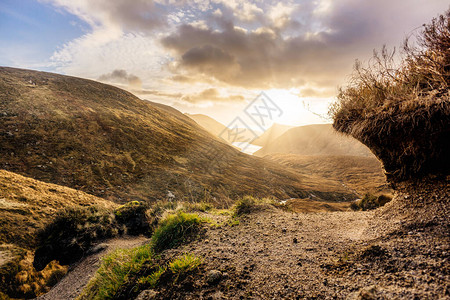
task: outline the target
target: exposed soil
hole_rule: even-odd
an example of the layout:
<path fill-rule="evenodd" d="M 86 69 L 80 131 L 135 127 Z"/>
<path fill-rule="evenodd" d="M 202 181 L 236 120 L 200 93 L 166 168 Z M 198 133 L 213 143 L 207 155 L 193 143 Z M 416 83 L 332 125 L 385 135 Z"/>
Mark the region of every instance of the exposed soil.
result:
<path fill-rule="evenodd" d="M 116 249 L 123 248 L 129 248 L 136 247 L 144 243 L 147 239 L 143 237 L 129 237 L 127 238 L 118 238 L 107 241 L 97 246 L 98 252 L 87 257 L 71 267 L 65 277 L 54 287 L 48 293 L 37 298 L 41 300 L 67 300 L 76 298 L 87 284 L 98 268 L 102 258 L 108 253 Z"/>
<path fill-rule="evenodd" d="M 242 218 L 239 225 L 231 227 L 211 228 L 204 239 L 167 252 L 166 259 L 188 251 L 204 258 L 204 265 L 197 273 L 175 284 L 168 282 L 151 297 L 159 299 L 256 299 L 450 299 L 450 243 L 448 219 L 440 222 L 418 220 L 394 219 L 388 224 L 378 215 L 383 211 L 365 212 L 291 213 L 274 208 L 266 208 Z M 219 270 L 223 276 L 216 284 L 207 283 L 210 270 Z"/>

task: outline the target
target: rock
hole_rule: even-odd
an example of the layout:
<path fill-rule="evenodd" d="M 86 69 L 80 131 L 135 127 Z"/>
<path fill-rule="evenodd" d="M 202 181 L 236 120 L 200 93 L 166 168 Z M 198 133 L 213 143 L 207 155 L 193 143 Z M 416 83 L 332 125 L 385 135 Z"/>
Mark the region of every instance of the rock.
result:
<path fill-rule="evenodd" d="M 297 238 L 293 238 L 293 243 L 296 243 L 294 244 L 298 243 L 298 242 Z"/>
<path fill-rule="evenodd" d="M 287 229 L 286 228 L 282 228 L 282 232 L 285 233 L 287 232 Z"/>
<path fill-rule="evenodd" d="M 158 294 L 159 293 L 154 290 L 144 290 L 137 296 L 136 300 L 140 300 L 155 299 L 155 298 Z"/>
<path fill-rule="evenodd" d="M 101 243 L 97 245 L 92 248 L 89 252 L 93 254 L 100 252 L 108 248 L 108 244 L 104 243 Z"/>
<path fill-rule="evenodd" d="M 372 285 L 361 289 L 348 295 L 347 300 L 373 300 L 380 299 L 377 295 L 377 290 L 376 286 Z"/>
<path fill-rule="evenodd" d="M 207 283 L 211 285 L 214 284 L 218 283 L 222 278 L 222 274 L 220 271 L 216 270 L 209 270 L 206 275 L 206 279 Z"/>

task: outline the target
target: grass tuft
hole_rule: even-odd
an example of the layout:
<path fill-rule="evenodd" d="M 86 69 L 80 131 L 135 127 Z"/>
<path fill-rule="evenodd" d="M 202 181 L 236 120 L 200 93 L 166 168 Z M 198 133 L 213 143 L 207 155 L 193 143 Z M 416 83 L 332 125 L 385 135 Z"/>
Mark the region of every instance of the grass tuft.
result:
<path fill-rule="evenodd" d="M 233 216 L 237 217 L 242 215 L 249 214 L 256 205 L 257 201 L 254 197 L 250 196 L 244 196 L 244 197 L 237 201 L 236 202 L 233 207 Z"/>
<path fill-rule="evenodd" d="M 151 288 L 155 288 L 158 284 L 162 275 L 166 272 L 167 268 L 166 266 L 159 266 L 156 271 L 145 277 L 141 277 L 138 281 L 139 284 L 143 285 L 148 286 Z"/>
<path fill-rule="evenodd" d="M 180 277 L 184 277 L 187 274 L 197 269 L 202 263 L 203 262 L 201 258 L 197 257 L 192 254 L 187 253 L 182 256 L 169 263 L 169 268 L 171 272 L 175 275 L 175 281 L 177 281 Z"/>
<path fill-rule="evenodd" d="M 207 219 L 199 217 L 198 215 L 179 212 L 175 214 L 168 215 L 162 220 L 160 222 L 158 227 L 153 234 L 150 245 L 155 252 L 160 252 L 166 249 L 172 248 L 187 240 L 199 232 L 202 224 L 208 221 Z"/>

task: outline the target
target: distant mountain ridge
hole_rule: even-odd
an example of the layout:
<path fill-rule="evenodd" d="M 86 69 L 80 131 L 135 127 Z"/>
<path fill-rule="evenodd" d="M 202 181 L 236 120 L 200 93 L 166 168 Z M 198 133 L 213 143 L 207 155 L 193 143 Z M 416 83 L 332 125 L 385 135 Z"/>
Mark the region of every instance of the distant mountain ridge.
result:
<path fill-rule="evenodd" d="M 255 131 L 250 132 L 249 130 L 243 129 L 241 135 L 235 135 L 232 129 L 227 128 L 226 126 L 212 118 L 206 115 L 200 114 L 185 114 L 213 135 L 217 137 L 221 140 L 225 141 L 231 144 L 235 142 L 250 142 L 254 140 L 255 136 L 262 133 Z"/>
<path fill-rule="evenodd" d="M 338 133 L 333 129 L 331 124 L 317 124 L 313 125 L 309 125 L 292 128 L 288 130 L 280 136 L 255 153 L 256 156 L 264 156 L 270 154 L 280 153 L 289 154 L 312 155 L 346 155 L 355 156 L 374 157 L 368 148 L 355 139 Z"/>

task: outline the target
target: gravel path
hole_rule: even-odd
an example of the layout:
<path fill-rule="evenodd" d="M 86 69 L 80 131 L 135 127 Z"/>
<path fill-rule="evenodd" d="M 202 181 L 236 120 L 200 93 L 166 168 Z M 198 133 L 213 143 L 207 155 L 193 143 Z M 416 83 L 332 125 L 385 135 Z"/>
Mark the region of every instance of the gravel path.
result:
<path fill-rule="evenodd" d="M 273 208 L 252 213 L 241 220 L 239 225 L 208 229 L 205 238 L 167 253 L 167 259 L 185 252 L 190 252 L 204 258 L 204 264 L 198 275 L 187 279 L 183 282 L 159 290 L 156 299 L 252 299 L 450 299 L 449 252 L 450 242 L 447 225 L 428 226 L 427 228 L 410 226 L 381 236 L 368 235 L 367 232 L 373 222 L 374 212 L 291 213 Z M 218 284 L 212 285 L 207 283 L 207 274 L 212 270 L 220 271 L 223 275 L 222 279 Z"/>

